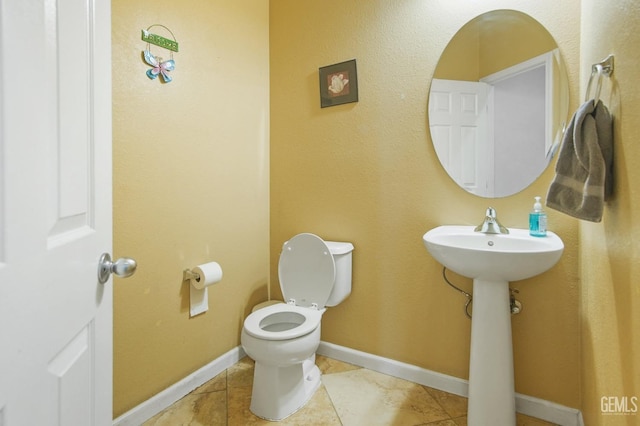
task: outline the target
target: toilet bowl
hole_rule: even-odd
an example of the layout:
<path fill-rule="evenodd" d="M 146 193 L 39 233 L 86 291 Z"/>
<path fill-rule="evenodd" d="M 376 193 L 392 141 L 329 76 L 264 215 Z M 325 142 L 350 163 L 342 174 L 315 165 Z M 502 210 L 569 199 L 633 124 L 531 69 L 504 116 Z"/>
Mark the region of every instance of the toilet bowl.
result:
<path fill-rule="evenodd" d="M 257 416 L 269 420 L 282 420 L 301 408 L 313 395 L 320 385 L 320 372 L 315 363 L 315 353 L 320 343 L 321 321 L 326 306 L 334 306 L 342 302 L 351 292 L 351 254 L 353 247 L 352 243 L 324 241 L 315 234 L 297 234 L 283 245 L 278 268 L 281 289 L 287 303 L 277 303 L 255 310 L 245 320 L 241 336 L 241 343 L 247 355 L 255 361 L 253 388 L 250 410 Z"/>

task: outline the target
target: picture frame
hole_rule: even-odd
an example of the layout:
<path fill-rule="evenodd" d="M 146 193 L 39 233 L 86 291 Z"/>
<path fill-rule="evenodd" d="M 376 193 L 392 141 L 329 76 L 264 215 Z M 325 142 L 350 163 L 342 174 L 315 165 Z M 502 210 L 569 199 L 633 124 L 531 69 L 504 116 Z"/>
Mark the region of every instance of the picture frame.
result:
<path fill-rule="evenodd" d="M 321 108 L 339 105 L 358 101 L 358 88 L 356 60 L 352 59 L 347 61 L 319 68 L 320 97 L 321 103 Z"/>

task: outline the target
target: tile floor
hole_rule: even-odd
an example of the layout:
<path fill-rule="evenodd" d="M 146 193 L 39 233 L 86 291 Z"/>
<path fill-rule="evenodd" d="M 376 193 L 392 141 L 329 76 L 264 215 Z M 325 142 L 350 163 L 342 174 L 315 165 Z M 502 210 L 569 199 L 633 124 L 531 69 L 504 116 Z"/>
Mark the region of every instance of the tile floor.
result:
<path fill-rule="evenodd" d="M 358 426 L 362 425 L 397 426 L 467 426 L 466 417 L 467 402 L 465 398 L 321 356 L 317 356 L 316 362 L 323 374 L 322 385 L 312 398 L 302 409 L 277 424 L 255 417 L 249 410 L 253 377 L 253 361 L 247 357 L 144 423 L 143 426 L 212 426 L 216 425 L 235 426 L 253 425 L 338 426 Z M 553 424 L 544 421 L 518 414 L 516 426 L 549 426 Z"/>

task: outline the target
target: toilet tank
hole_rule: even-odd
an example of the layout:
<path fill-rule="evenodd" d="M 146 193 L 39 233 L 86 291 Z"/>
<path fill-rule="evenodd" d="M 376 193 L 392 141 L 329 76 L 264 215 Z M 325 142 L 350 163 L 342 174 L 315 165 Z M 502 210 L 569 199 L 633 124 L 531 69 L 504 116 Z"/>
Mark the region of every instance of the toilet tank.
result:
<path fill-rule="evenodd" d="M 325 241 L 331 252 L 334 258 L 336 275 L 333 288 L 328 300 L 325 305 L 331 307 L 339 304 L 350 295 L 352 286 L 352 253 L 354 246 L 348 242 L 343 242 Z"/>

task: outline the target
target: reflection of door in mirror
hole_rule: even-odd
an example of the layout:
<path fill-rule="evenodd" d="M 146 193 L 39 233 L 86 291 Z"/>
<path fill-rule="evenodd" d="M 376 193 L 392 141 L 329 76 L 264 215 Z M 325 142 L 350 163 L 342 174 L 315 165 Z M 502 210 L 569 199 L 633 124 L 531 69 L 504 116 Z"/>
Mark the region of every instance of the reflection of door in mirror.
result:
<path fill-rule="evenodd" d="M 484 197 L 493 197 L 497 194 L 509 194 L 518 192 L 543 172 L 548 162 L 547 153 L 552 144 L 551 119 L 553 112 L 553 80 L 547 71 L 550 67 L 545 59 L 553 56 L 549 53 L 483 78 L 478 82 L 433 79 L 429 103 L 430 128 L 436 152 L 451 176 L 458 184 L 469 192 Z"/>
<path fill-rule="evenodd" d="M 493 142 L 488 136 L 487 102 L 488 84 L 479 82 L 434 79 L 432 83 L 429 104 L 429 123 L 435 150 L 441 162 L 455 182 L 468 191 L 480 196 L 493 196 Z"/>

